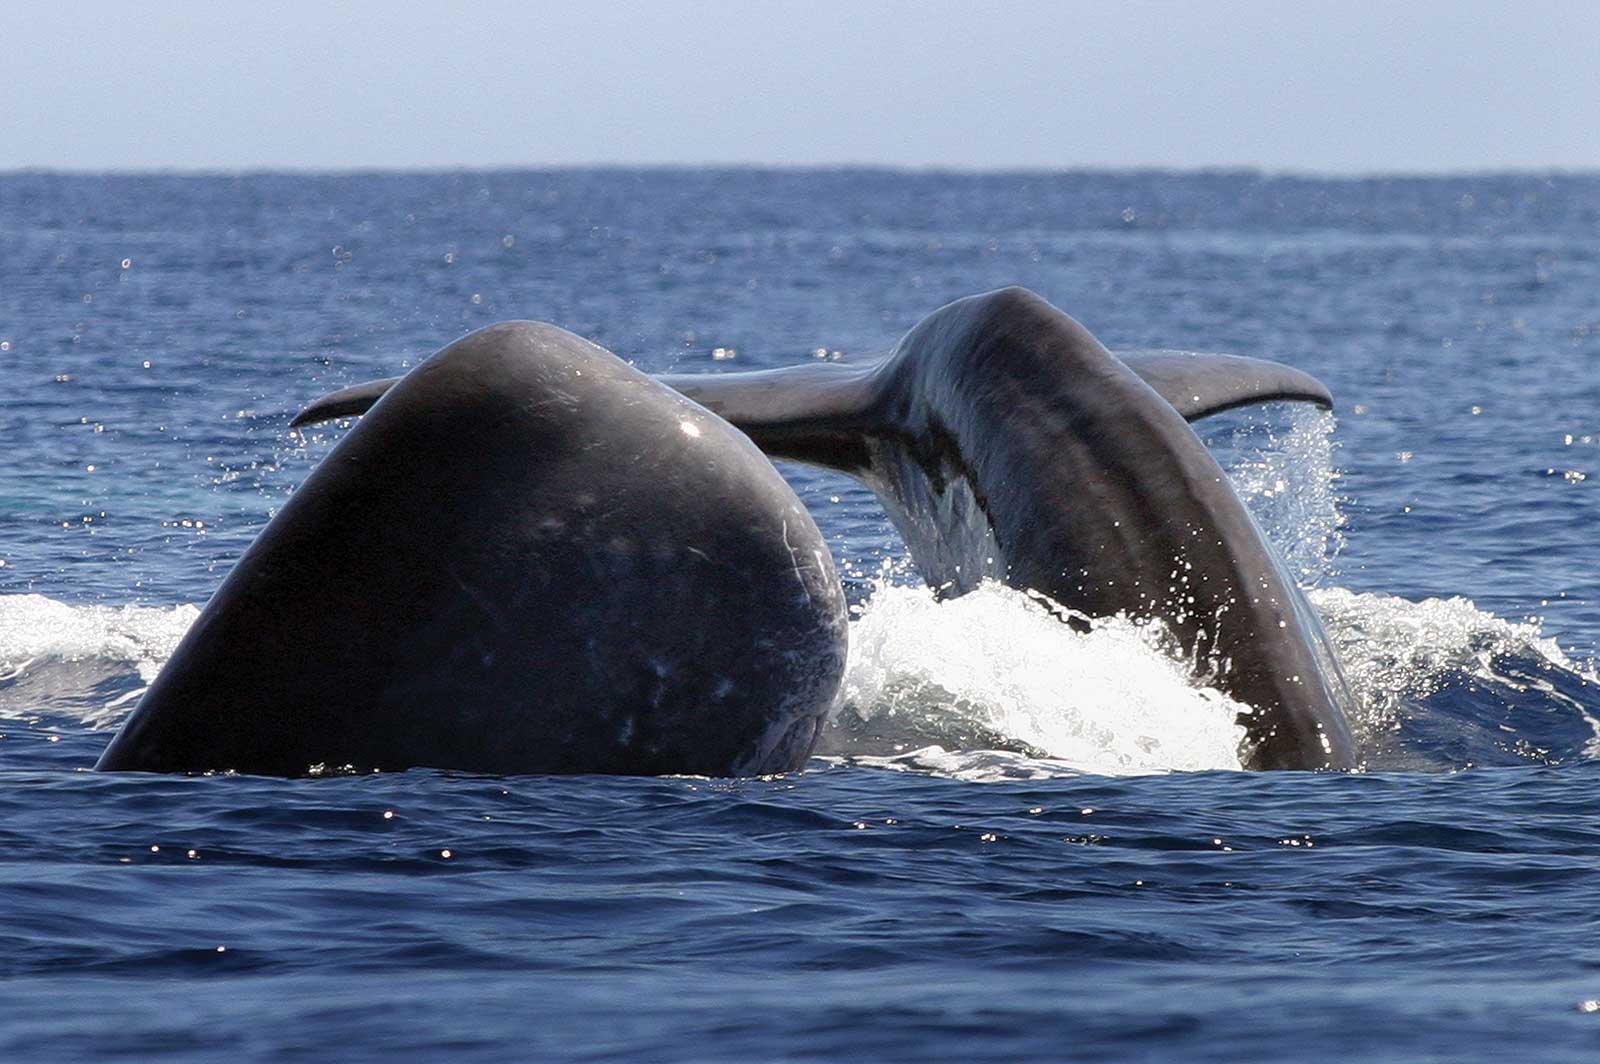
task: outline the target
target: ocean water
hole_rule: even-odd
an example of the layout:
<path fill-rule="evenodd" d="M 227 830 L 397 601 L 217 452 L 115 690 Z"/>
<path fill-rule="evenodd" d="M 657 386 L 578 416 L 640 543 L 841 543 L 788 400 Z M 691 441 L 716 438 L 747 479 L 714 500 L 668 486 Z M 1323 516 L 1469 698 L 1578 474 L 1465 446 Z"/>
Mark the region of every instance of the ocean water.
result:
<path fill-rule="evenodd" d="M 578 170 L 433 174 L 142 176 L 0 175 L 0 1060 L 450 1060 L 1591 1059 L 1600 1040 L 1600 346 L 1600 177 L 1583 175 L 1321 180 L 1240 173 L 953 174 L 858 171 Z M 1323 613 L 1357 695 L 1362 773 L 1239 772 L 1232 712 L 1130 623 L 1078 634 L 1006 588 L 935 603 L 871 494 L 843 477 L 784 467 L 832 544 L 854 612 L 845 703 L 820 755 L 801 773 L 769 779 L 485 777 L 437 771 L 292 780 L 95 774 L 89 768 L 226 570 L 343 430 L 290 433 L 288 418 L 326 390 L 403 370 L 469 329 L 508 317 L 552 320 L 655 372 L 742 369 L 871 356 L 948 299 L 1011 283 L 1034 288 L 1116 347 L 1175 347 L 1273 357 L 1317 374 L 1336 394 L 1333 415 L 1279 403 L 1197 424 Z"/>

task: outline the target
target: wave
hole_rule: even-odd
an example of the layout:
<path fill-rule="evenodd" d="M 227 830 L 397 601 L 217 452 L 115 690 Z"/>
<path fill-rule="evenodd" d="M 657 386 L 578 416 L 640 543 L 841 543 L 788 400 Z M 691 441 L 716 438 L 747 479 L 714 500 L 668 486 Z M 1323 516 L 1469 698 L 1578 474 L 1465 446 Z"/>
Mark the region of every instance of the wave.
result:
<path fill-rule="evenodd" d="M 954 600 L 937 601 L 904 564 L 883 565 L 867 599 L 855 606 L 841 710 L 824 736 L 823 755 L 852 763 L 971 779 L 1025 778 L 1080 773 L 1116 775 L 1239 768 L 1239 706 L 1218 691 L 1194 685 L 1186 665 L 1162 652 L 1158 628 L 1113 617 L 1078 632 L 1034 596 L 995 584 Z M 1330 586 L 1343 538 L 1330 414 L 1290 406 L 1281 418 L 1220 424 L 1207 437 L 1261 526 L 1305 584 L 1341 659 L 1357 705 L 1352 724 L 1368 769 L 1438 769 L 1600 757 L 1600 681 L 1591 666 L 1575 663 L 1534 621 L 1508 622 L 1462 598 L 1415 601 Z M 37 595 L 0 596 L 0 720 L 58 720 L 97 730 L 119 724 L 200 613 L 196 606 L 72 605 Z"/>
<path fill-rule="evenodd" d="M 1329 588 L 1310 591 L 1311 602 L 1322 616 L 1361 711 L 1354 725 L 1372 766 L 1398 769 L 1469 767 L 1473 765 L 1529 761 L 1557 763 L 1571 758 L 1600 758 L 1600 680 L 1591 664 L 1575 662 L 1535 621 L 1509 622 L 1460 597 L 1414 601 L 1386 595 Z"/>
<path fill-rule="evenodd" d="M 828 737 L 825 753 L 896 756 L 926 746 L 1005 751 L 1050 760 L 1076 771 L 1119 774 L 1173 770 L 1238 769 L 1242 729 L 1234 722 L 1241 707 L 1213 689 L 1192 687 L 1184 665 L 1157 649 L 1158 630 L 1119 619 L 1097 622 L 1091 631 L 1079 634 L 1031 595 L 989 582 L 966 596 L 941 602 L 923 588 L 884 586 L 866 603 L 852 628 L 842 710 Z"/>
<path fill-rule="evenodd" d="M 169 657 L 200 611 L 193 604 L 167 607 L 72 605 L 35 594 L 0 596 L 0 720 L 36 720 L 42 715 L 63 716 L 94 728 L 118 723 Z"/>
<path fill-rule="evenodd" d="M 1238 705 L 1215 690 L 1193 685 L 1185 664 L 1162 653 L 1157 628 L 1114 618 L 1077 632 L 1034 596 L 992 583 L 958 599 L 939 601 L 925 588 L 883 583 L 856 611 L 840 712 L 825 736 L 822 754 L 854 763 L 973 779 L 1024 778 L 1079 773 L 1112 775 L 1239 768 Z M 1600 675 L 1572 659 L 1534 621 L 1508 622 L 1460 598 L 1416 601 L 1334 587 L 1309 593 L 1338 650 L 1359 709 L 1353 722 L 1368 769 L 1439 769 L 1600 757 Z M 197 606 L 73 605 L 33 594 L 0 596 L 0 720 L 54 721 L 98 730 L 119 724 L 198 615 Z"/>

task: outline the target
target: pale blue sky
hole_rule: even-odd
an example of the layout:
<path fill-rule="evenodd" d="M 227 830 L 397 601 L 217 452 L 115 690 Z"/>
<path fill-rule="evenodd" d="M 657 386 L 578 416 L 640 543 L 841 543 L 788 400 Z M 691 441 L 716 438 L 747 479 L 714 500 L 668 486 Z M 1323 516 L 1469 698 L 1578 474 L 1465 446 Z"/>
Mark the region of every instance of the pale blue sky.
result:
<path fill-rule="evenodd" d="M 1174 2 L 759 2 L 438 3 L 103 0 L 0 0 L 0 169 L 193 169 L 439 167 L 613 163 L 869 164 L 966 168 L 1228 166 L 1338 173 L 1600 167 L 1600 3 L 1590 0 L 1508 2 L 1237 0 Z"/>

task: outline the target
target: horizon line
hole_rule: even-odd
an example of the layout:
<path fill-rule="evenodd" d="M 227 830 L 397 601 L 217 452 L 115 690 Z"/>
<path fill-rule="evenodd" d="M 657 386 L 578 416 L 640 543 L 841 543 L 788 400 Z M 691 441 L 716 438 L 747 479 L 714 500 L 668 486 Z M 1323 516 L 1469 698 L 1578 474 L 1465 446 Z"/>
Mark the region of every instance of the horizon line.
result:
<path fill-rule="evenodd" d="M 339 177 L 522 173 L 601 172 L 683 172 L 872 173 L 914 176 L 991 177 L 1146 176 L 1202 177 L 1207 176 L 1251 177 L 1272 180 L 1340 181 L 1523 178 L 1600 178 L 1600 167 L 1536 166 L 1500 166 L 1431 170 L 1405 168 L 1345 171 L 1235 164 L 1183 166 L 1147 165 L 1012 166 L 990 167 L 937 164 L 716 162 L 603 162 L 393 166 L 389 165 L 313 166 L 288 165 L 87 167 L 32 165 L 0 168 L 0 178 L 24 176 L 217 178 L 222 177 Z"/>

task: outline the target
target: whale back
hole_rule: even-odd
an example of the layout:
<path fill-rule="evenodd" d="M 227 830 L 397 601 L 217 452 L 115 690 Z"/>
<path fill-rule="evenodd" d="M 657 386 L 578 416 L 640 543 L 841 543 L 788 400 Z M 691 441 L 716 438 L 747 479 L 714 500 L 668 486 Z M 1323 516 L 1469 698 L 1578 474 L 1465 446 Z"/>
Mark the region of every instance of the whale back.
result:
<path fill-rule="evenodd" d="M 552 326 L 525 322 L 489 327 L 453 343 L 392 387 L 318 466 L 232 570 L 101 760 L 101 768 L 298 774 L 317 764 L 386 770 L 422 765 L 479 771 L 748 774 L 794 769 L 804 761 L 834 697 L 844 663 L 845 606 L 826 546 L 810 517 L 761 452 L 725 423 L 596 346 Z"/>

